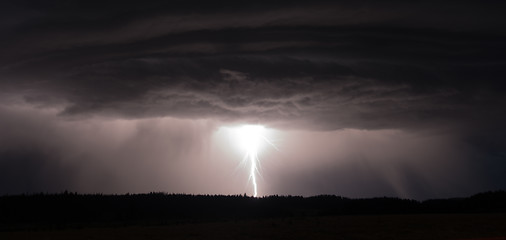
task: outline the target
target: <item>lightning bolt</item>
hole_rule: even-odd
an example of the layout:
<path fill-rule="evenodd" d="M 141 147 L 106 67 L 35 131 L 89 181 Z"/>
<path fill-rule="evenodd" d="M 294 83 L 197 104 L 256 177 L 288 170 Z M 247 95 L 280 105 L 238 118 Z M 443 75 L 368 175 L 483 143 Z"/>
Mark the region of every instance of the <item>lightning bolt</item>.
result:
<path fill-rule="evenodd" d="M 249 154 L 250 164 L 251 162 L 250 171 L 250 175 L 249 177 L 252 182 L 254 191 L 254 197 L 257 197 L 258 194 L 256 178 L 256 174 L 258 170 L 257 165 L 258 160 L 259 162 L 258 155 L 257 157 L 256 153 L 247 153 L 248 156 Z"/>
<path fill-rule="evenodd" d="M 265 127 L 258 125 L 245 125 L 239 129 L 239 132 L 242 146 L 246 151 L 245 155 L 243 159 L 243 163 L 249 162 L 250 167 L 249 172 L 249 180 L 252 182 L 254 194 L 254 198 L 258 196 L 258 190 L 257 177 L 259 161 L 258 154 L 259 148 L 261 143 L 264 142 L 271 146 L 277 150 L 279 149 L 266 137 L 261 133 L 265 132 Z"/>

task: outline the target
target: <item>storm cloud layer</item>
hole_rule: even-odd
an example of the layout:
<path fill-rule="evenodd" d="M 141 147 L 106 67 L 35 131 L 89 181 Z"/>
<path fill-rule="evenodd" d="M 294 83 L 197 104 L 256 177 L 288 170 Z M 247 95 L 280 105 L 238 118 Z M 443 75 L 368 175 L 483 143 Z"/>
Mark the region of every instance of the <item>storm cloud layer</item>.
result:
<path fill-rule="evenodd" d="M 207 136 L 222 123 L 257 123 L 288 131 L 348 131 L 352 129 L 375 132 L 396 131 L 421 138 L 435 134 L 449 141 L 451 146 L 463 144 L 466 150 L 430 148 L 427 152 L 466 152 L 470 155 L 452 157 L 451 162 L 465 158 L 466 167 L 471 163 L 494 172 L 493 179 L 485 180 L 477 189 L 505 187 L 506 179 L 497 177 L 496 171 L 505 170 L 505 120 L 506 34 L 503 10 L 506 4 L 500 1 L 479 2 L 475 1 L 443 2 L 434 1 L 295 1 L 290 4 L 263 2 L 214 1 L 205 3 L 190 1 L 151 1 L 147 3 L 102 1 L 99 5 L 83 1 L 53 1 L 49 3 L 34 1 L 15 1 L 2 4 L 0 12 L 0 78 L 1 122 L 10 128 L 33 126 L 33 134 L 3 130 L 1 155 L 3 172 L 15 172 L 23 161 L 30 166 L 23 174 L 32 176 L 45 173 L 31 173 L 42 162 L 55 162 L 43 159 L 69 159 L 67 142 L 58 140 L 85 129 L 88 121 L 112 127 L 111 121 L 130 121 L 131 128 L 148 121 L 210 121 L 197 129 L 205 133 L 176 149 L 182 149 Z M 87 168 L 48 164 L 46 173 L 54 178 L 75 179 L 75 169 Z M 40 146 L 44 141 L 38 141 L 46 124 L 53 126 L 62 135 L 50 136 L 55 146 Z M 109 154 L 97 154 L 86 157 L 102 165 Z M 43 114 L 45 123 L 25 120 Z M 134 190 L 146 192 L 155 179 Z M 157 142 L 157 131 L 153 131 L 146 141 Z M 147 146 L 139 148 L 138 155 L 151 151 Z M 75 186 L 68 182 L 51 190 Z M 61 128 L 74 123 L 72 132 Z M 285 186 L 271 192 L 275 193 L 291 187 Z M 195 123 L 186 123 L 185 130 Z M 392 145 L 387 152 L 396 152 Z M 470 175 L 460 174 L 462 180 Z M 20 139 L 15 147 L 13 139 Z M 75 160 L 81 164 L 89 160 Z M 319 192 L 299 190 L 313 194 Z M 84 144 L 79 139 L 74 144 Z"/>

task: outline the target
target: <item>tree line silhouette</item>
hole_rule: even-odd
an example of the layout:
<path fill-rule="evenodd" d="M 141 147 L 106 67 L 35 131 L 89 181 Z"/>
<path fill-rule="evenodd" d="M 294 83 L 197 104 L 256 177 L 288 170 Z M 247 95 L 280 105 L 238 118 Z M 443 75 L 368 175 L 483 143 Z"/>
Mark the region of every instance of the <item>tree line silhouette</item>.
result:
<path fill-rule="evenodd" d="M 145 194 L 106 195 L 102 194 L 80 194 L 67 192 L 57 194 L 43 194 L 0 196 L 0 231 L 4 231 L 24 229 L 55 229 L 73 227 L 151 225 L 159 225 L 217 221 L 233 221 L 249 219 L 303 217 L 341 215 L 373 214 L 476 213 L 506 213 L 506 191 L 485 192 L 466 198 L 436 199 L 423 201 L 386 197 L 362 199 L 353 199 L 332 195 L 322 195 L 310 197 L 290 196 L 280 196 L 276 195 L 257 198 L 241 195 L 205 195 L 171 194 L 156 192 Z"/>

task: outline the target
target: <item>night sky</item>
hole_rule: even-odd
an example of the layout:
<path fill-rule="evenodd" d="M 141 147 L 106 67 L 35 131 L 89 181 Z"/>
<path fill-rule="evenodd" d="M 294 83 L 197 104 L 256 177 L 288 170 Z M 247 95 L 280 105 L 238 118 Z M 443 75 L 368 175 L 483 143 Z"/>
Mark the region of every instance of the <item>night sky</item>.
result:
<path fill-rule="evenodd" d="M 81 193 L 141 193 L 155 191 L 198 194 L 252 194 L 248 170 L 240 165 L 243 155 L 230 133 L 235 126 L 253 124 L 266 126 L 268 137 L 277 148 L 267 145 L 259 151 L 260 165 L 258 177 L 259 195 L 303 195 L 333 194 L 349 197 L 373 197 L 388 196 L 419 199 L 467 196 L 479 192 L 506 188 L 506 22 L 505 1 L 295 1 L 289 4 L 272 1 L 101 1 L 95 4 L 87 1 L 18 1 L 0 2 L 0 195 L 26 193 L 74 191 Z"/>

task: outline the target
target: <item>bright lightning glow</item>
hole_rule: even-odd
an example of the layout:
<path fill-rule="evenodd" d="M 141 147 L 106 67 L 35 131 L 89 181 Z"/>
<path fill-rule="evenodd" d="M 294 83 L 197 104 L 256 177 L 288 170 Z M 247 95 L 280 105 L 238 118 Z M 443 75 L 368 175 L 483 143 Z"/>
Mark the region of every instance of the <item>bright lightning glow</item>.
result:
<path fill-rule="evenodd" d="M 262 134 L 265 130 L 263 126 L 255 125 L 247 125 L 243 126 L 238 129 L 238 133 L 240 137 L 240 143 L 242 148 L 246 151 L 250 153 L 256 153 L 258 150 L 262 137 L 263 139 Z"/>
<path fill-rule="evenodd" d="M 244 152 L 245 150 L 245 155 L 242 162 L 249 163 L 250 168 L 249 173 L 249 178 L 253 184 L 254 197 L 257 197 L 258 193 L 257 179 L 256 176 L 258 172 L 258 168 L 259 162 L 258 153 L 263 143 L 267 143 L 271 145 L 277 149 L 265 136 L 266 129 L 260 125 L 245 125 L 236 129 L 238 143 Z"/>

